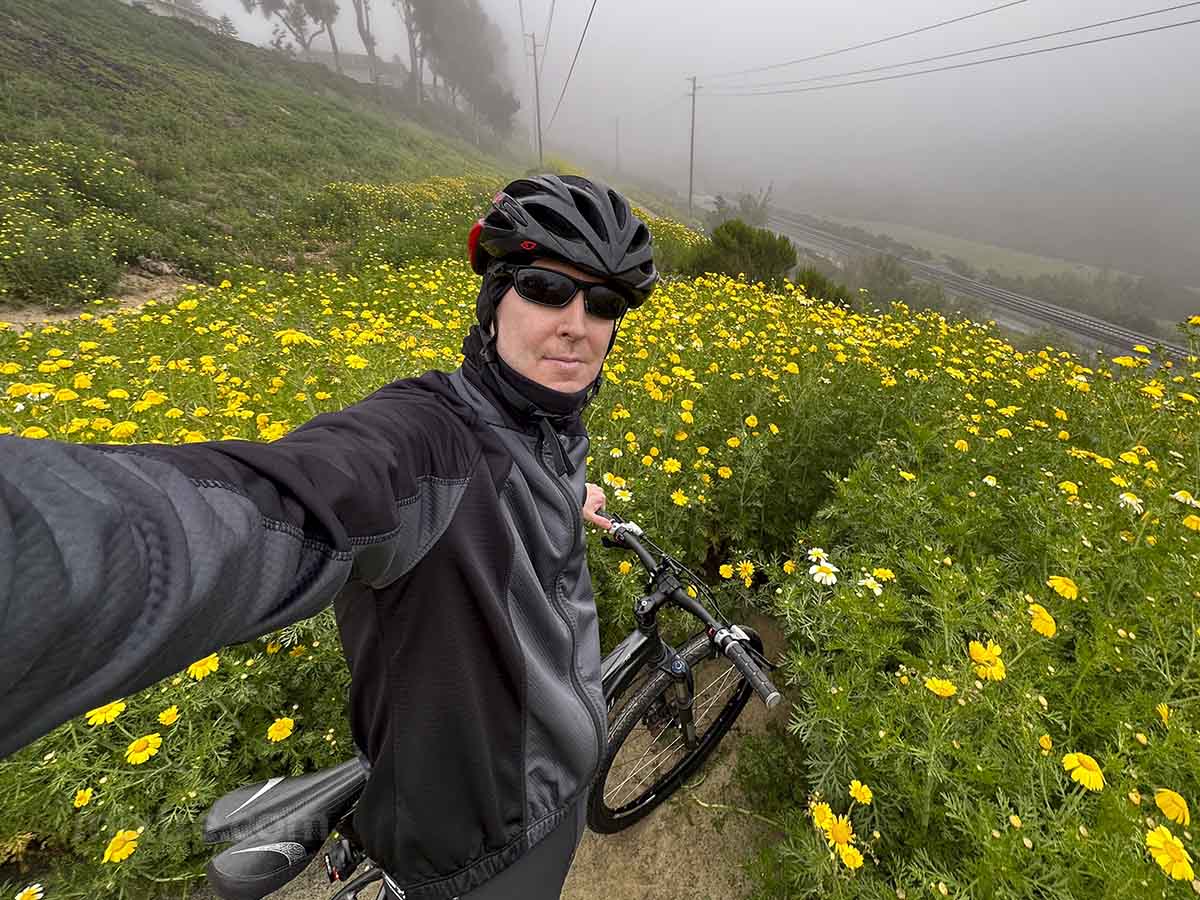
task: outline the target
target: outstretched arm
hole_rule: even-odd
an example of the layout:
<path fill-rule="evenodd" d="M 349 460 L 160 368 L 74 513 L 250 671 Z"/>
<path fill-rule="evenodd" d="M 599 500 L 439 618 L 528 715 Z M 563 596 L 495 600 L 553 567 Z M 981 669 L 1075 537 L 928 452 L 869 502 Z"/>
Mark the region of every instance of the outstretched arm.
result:
<path fill-rule="evenodd" d="M 353 407 L 317 417 L 275 443 L 219 441 L 186 445 L 89 445 L 0 436 L 0 758 L 84 711 L 148 686 L 223 646 L 250 639 L 319 612 L 352 577 L 381 588 L 407 571 L 444 528 L 464 491 L 471 464 L 447 428 L 438 429 L 388 386 Z M 435 459 L 440 479 L 426 478 Z"/>

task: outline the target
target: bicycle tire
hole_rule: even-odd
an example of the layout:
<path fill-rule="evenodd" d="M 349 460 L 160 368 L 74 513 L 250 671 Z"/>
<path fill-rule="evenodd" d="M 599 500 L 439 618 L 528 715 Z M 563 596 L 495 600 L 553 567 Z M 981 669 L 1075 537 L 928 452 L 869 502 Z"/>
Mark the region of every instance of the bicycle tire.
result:
<path fill-rule="evenodd" d="M 753 693 L 753 688 L 723 655 L 713 649 L 707 635 L 702 632 L 691 639 L 679 651 L 693 671 L 696 685 L 693 708 L 701 707 L 696 716 L 698 728 L 702 725 L 702 735 L 696 748 L 684 753 L 667 771 L 643 788 L 645 778 L 636 785 L 631 800 L 628 792 L 610 794 L 609 778 L 623 750 L 628 751 L 627 742 L 643 725 L 652 738 L 649 745 L 653 746 L 672 728 L 669 722 L 657 736 L 647 720 L 674 680 L 667 673 L 656 671 L 623 704 L 618 701 L 609 712 L 609 740 L 589 796 L 588 807 L 588 825 L 595 832 L 607 834 L 616 833 L 638 822 L 674 793 L 685 780 L 701 767 L 738 718 Z M 731 693 L 710 720 L 704 717 L 726 693 L 725 681 L 730 681 Z M 742 626 L 756 651 L 762 652 L 761 638 L 750 628 Z M 716 694 L 705 707 L 705 691 L 715 686 Z M 699 674 L 702 667 L 715 672 L 713 676 L 702 679 Z M 614 788 L 621 791 L 632 774 Z M 617 769 L 617 776 L 625 775 L 625 766 Z M 635 759 L 640 763 L 644 753 Z"/>

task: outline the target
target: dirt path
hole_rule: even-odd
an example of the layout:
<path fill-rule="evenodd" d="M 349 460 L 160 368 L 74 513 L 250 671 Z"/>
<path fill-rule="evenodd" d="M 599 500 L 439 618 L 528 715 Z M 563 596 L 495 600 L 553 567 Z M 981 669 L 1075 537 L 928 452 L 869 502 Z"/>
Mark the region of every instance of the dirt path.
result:
<path fill-rule="evenodd" d="M 586 830 L 562 893 L 562 900 L 726 900 L 748 898 L 751 886 L 741 867 L 761 844 L 781 837 L 769 827 L 744 814 L 706 808 L 699 803 L 743 806 L 743 799 L 732 778 L 742 735 L 764 732 L 769 717 L 788 715 L 786 702 L 769 713 L 759 700 L 753 698 L 704 771 L 700 784 L 687 785 L 642 822 L 617 835 L 600 835 Z M 333 894 L 319 859 L 288 887 L 272 896 L 272 900 L 327 900 Z M 763 637 L 768 658 L 777 659 L 784 642 L 778 628 L 766 617 L 751 616 L 748 621 Z M 215 896 L 205 887 L 192 894 L 190 900 L 215 900 Z"/>
<path fill-rule="evenodd" d="M 138 269 L 132 269 L 123 276 L 114 294 L 117 308 L 136 307 L 152 299 L 167 303 L 171 302 L 184 288 L 197 282 L 175 275 L 153 275 Z M 114 309 L 111 303 L 101 307 L 87 306 L 71 311 L 48 311 L 43 308 L 32 306 L 15 309 L 0 308 L 0 329 L 6 323 L 15 328 L 46 322 L 57 322 L 76 319 L 82 312 L 92 312 L 98 315 L 106 313 Z"/>

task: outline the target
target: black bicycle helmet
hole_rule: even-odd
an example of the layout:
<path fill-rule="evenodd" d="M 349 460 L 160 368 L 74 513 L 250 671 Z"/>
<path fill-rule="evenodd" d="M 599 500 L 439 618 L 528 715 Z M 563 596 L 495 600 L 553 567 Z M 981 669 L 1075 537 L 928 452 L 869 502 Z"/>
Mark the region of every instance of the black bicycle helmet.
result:
<path fill-rule="evenodd" d="M 541 175 L 515 180 L 493 197 L 490 211 L 472 227 L 468 242 L 471 263 L 476 274 L 484 274 L 491 259 L 515 260 L 552 257 L 624 287 L 629 296 L 631 308 L 639 307 L 652 292 L 659 278 L 653 259 L 652 237 L 646 224 L 633 213 L 627 200 L 621 194 L 604 185 L 579 176 Z"/>

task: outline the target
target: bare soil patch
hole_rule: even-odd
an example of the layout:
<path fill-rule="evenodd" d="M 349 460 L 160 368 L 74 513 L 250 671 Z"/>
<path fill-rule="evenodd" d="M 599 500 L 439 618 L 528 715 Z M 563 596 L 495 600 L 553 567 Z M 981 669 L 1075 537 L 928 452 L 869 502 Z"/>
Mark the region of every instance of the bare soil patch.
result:
<path fill-rule="evenodd" d="M 122 277 L 114 294 L 115 305 L 87 306 L 72 310 L 54 310 L 35 305 L 14 309 L 0 308 L 0 323 L 6 322 L 13 326 L 26 326 L 47 322 L 58 322 L 76 319 L 83 312 L 102 314 L 116 308 L 127 308 L 140 306 L 152 299 L 164 303 L 170 303 L 187 287 L 198 282 L 175 274 L 158 275 L 147 272 L 139 268 L 130 268 Z"/>

